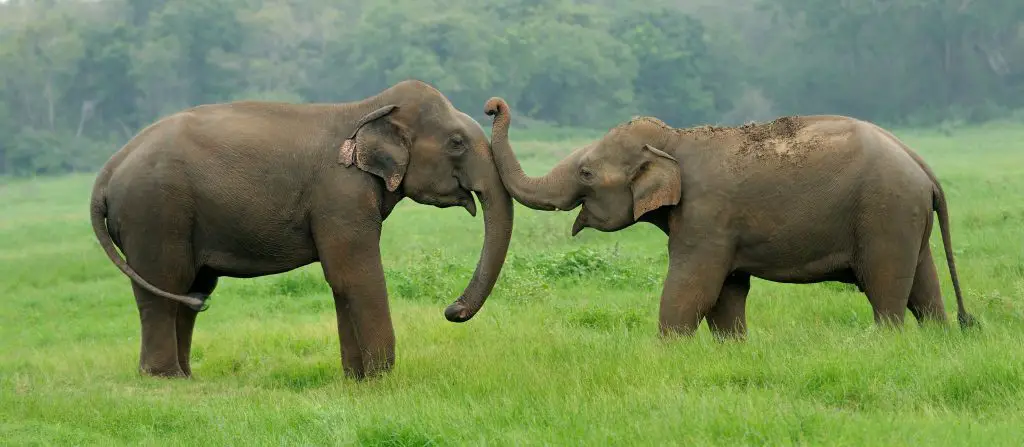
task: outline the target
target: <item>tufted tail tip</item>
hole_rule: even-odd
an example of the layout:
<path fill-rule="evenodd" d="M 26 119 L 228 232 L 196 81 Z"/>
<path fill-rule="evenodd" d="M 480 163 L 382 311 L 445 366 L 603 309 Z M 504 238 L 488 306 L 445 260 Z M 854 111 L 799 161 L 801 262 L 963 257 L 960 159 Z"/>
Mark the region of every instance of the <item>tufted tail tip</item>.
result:
<path fill-rule="evenodd" d="M 962 330 L 976 329 L 980 329 L 980 325 L 977 320 L 974 316 L 966 312 L 958 314 L 958 322 Z"/>
<path fill-rule="evenodd" d="M 186 304 L 188 307 L 197 312 L 202 312 L 208 309 L 209 305 L 209 295 L 200 293 L 191 293 L 186 296 L 196 299 L 200 302 L 197 304 Z"/>

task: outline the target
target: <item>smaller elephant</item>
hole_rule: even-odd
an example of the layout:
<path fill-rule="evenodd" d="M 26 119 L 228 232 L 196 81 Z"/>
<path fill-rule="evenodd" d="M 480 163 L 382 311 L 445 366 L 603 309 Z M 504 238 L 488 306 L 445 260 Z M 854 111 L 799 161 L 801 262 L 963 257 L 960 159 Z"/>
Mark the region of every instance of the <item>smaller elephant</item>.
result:
<path fill-rule="evenodd" d="M 610 233 L 643 221 L 654 224 L 668 236 L 669 265 L 660 303 L 660 334 L 691 335 L 705 318 L 715 338 L 746 338 L 746 301 L 752 277 L 783 283 L 812 283 L 834 281 L 854 284 L 869 298 L 876 324 L 901 327 L 907 307 L 919 322 L 947 323 L 937 274 L 928 240 L 936 211 L 957 301 L 959 324 L 965 329 L 975 324 L 975 319 L 965 310 L 951 245 L 945 195 L 933 172 L 917 154 L 889 132 L 869 122 L 836 115 L 782 117 L 768 123 L 729 127 L 672 128 L 654 117 L 638 117 L 612 128 L 600 140 L 572 152 L 543 177 L 526 177 L 508 143 L 509 107 L 501 98 L 491 98 L 485 112 L 493 117 L 491 147 L 500 176 L 515 200 L 533 209 L 567 211 L 583 205 L 571 229 L 573 237 L 586 227 Z"/>
<path fill-rule="evenodd" d="M 197 312 L 203 310 L 220 277 L 250 278 L 281 273 L 318 261 L 333 293 L 344 374 L 360 379 L 390 370 L 395 360 L 395 341 L 379 244 L 383 222 L 403 198 L 442 208 L 460 206 L 476 216 L 475 193 L 483 207 L 484 241 L 475 272 L 460 297 L 444 311 L 448 319 L 468 318 L 480 310 L 500 274 L 510 241 L 513 219 L 513 204 L 496 171 L 483 127 L 457 108 L 436 88 L 417 80 L 405 80 L 371 97 L 346 103 L 302 104 L 256 101 L 201 105 L 168 116 L 145 128 L 111 157 L 96 178 L 90 206 L 93 231 L 111 261 L 131 280 L 141 324 L 140 373 L 157 376 L 191 377 L 190 352 Z"/>

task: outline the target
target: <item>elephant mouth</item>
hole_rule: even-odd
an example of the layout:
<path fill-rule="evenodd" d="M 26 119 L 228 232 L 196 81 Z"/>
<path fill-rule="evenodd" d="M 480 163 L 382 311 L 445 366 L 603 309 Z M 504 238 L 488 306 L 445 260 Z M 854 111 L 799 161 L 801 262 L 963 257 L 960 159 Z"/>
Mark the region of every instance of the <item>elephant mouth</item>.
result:
<path fill-rule="evenodd" d="M 563 209 L 561 209 L 556 206 L 556 210 L 565 211 L 569 211 L 585 203 L 585 197 L 580 197 L 574 201 L 571 205 Z M 582 210 L 581 208 L 581 212 L 582 214 Z"/>
<path fill-rule="evenodd" d="M 475 217 L 477 211 L 476 206 L 476 202 L 471 191 L 460 186 L 454 189 L 451 193 L 441 194 L 421 194 L 410 197 L 418 203 L 433 206 L 438 208 L 463 207 L 471 216 Z"/>
<path fill-rule="evenodd" d="M 624 224 L 620 224 L 611 219 L 596 216 L 583 205 L 573 224 L 571 236 L 575 236 L 581 231 L 586 228 L 591 228 L 603 232 L 612 232 L 620 230 L 629 226 L 633 222 L 628 222 Z"/>
<path fill-rule="evenodd" d="M 573 224 L 571 232 L 571 237 L 574 237 L 585 228 L 593 228 L 592 223 L 595 219 L 587 207 L 585 201 L 586 197 L 580 197 L 567 209 L 570 210 L 580 206 L 580 210 Z"/>

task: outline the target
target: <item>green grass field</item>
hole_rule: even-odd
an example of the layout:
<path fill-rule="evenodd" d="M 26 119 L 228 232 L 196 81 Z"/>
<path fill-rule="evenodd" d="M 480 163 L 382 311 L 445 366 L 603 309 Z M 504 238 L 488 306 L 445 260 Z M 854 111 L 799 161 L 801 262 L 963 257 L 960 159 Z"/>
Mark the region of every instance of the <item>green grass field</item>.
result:
<path fill-rule="evenodd" d="M 162 380 L 138 376 L 139 322 L 128 279 L 108 261 L 92 235 L 87 212 L 92 175 L 30 181 L 2 180 L 0 198 L 0 443 L 7 445 L 269 445 L 767 445 L 1023 445 L 1024 434 L 1024 128 L 1006 125 L 960 130 L 950 137 L 922 131 L 896 132 L 929 161 L 943 182 L 951 208 L 953 241 L 969 310 L 983 322 L 979 333 L 919 329 L 910 314 L 903 332 L 875 330 L 866 296 L 839 284 L 785 285 L 755 280 L 748 304 L 749 340 L 744 343 L 714 343 L 704 325 L 694 339 L 663 342 L 657 337 L 658 300 L 667 262 L 665 236 L 647 224 L 613 234 L 586 230 L 574 239 L 568 236 L 574 213 L 546 213 L 517 206 L 515 234 L 501 279 L 481 313 L 465 325 L 446 322 L 442 310 L 468 282 L 482 243 L 482 221 L 457 208 L 444 210 L 404 201 L 385 224 L 382 248 L 398 342 L 396 368 L 384 378 L 360 383 L 342 377 L 332 298 L 317 263 L 283 275 L 246 280 L 223 278 L 208 310 L 198 318 L 193 353 L 194 380 Z M 553 144 L 520 140 L 516 147 L 529 173 L 540 174 L 583 138 Z M 956 309 L 946 265 L 938 265 L 949 312 Z M 941 252 L 937 229 L 931 243 Z"/>

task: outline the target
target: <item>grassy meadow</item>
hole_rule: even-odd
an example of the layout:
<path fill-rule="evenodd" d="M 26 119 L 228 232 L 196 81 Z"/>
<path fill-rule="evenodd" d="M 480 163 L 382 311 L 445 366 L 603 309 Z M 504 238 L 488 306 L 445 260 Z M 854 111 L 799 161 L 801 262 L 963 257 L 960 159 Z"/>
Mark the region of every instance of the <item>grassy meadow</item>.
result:
<path fill-rule="evenodd" d="M 517 205 L 514 236 L 502 276 L 483 310 L 467 324 L 447 323 L 442 312 L 468 282 L 482 243 L 483 223 L 459 208 L 439 209 L 404 200 L 386 222 L 382 248 L 397 339 L 397 367 L 384 378 L 363 382 L 348 381 L 341 372 L 333 302 L 318 263 L 284 274 L 248 280 L 224 278 L 195 328 L 192 381 L 143 378 L 136 373 L 140 324 L 128 280 L 108 261 L 91 233 L 87 206 L 93 175 L 31 180 L 0 179 L 0 438 L 5 445 L 688 445 L 1023 445 L 1024 430 L 1024 126 L 994 125 L 953 131 L 951 136 L 929 131 L 896 131 L 935 168 L 947 192 L 952 218 L 952 236 L 968 308 L 984 325 L 978 333 L 919 329 L 910 314 L 904 332 L 875 330 L 866 296 L 838 284 L 786 285 L 754 280 L 748 304 L 749 341 L 742 343 L 715 343 L 703 324 L 695 339 L 664 342 L 657 337 L 658 299 L 667 264 L 666 238 L 652 226 L 639 225 L 615 234 L 586 230 L 573 239 L 568 234 L 575 214 L 533 211 Z M 512 136 L 528 173 L 541 174 L 571 148 L 588 141 L 580 135 L 555 143 Z M 937 265 L 952 322 L 955 305 L 946 264 Z M 937 226 L 931 242 L 941 254 Z"/>

